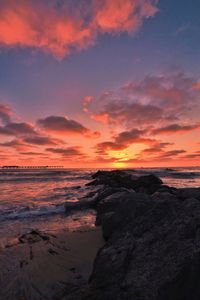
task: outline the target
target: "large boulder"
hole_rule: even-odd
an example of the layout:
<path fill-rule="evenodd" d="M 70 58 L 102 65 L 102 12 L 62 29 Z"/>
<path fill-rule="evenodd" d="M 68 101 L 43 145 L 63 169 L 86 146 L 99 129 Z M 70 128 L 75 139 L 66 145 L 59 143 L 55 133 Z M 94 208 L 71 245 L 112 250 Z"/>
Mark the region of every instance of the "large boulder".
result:
<path fill-rule="evenodd" d="M 133 185 L 135 190 L 137 191 L 144 192 L 152 194 L 153 193 L 160 188 L 163 183 L 162 180 L 155 175 L 154 174 L 150 174 L 150 175 L 141 176 L 134 181 Z"/>
<path fill-rule="evenodd" d="M 103 232 L 106 237 L 107 241 L 103 248 L 99 250 L 94 263 L 93 271 L 89 280 L 90 288 L 83 300 L 108 300 L 112 299 L 119 300 L 200 300 L 200 203 L 196 198 L 187 199 L 183 201 L 171 195 L 154 194 L 153 197 L 146 194 L 134 193 L 129 195 L 117 206 L 115 210 L 111 209 L 109 212 L 105 213 L 101 221 Z M 108 198 L 108 202 L 112 201 Z"/>
<path fill-rule="evenodd" d="M 132 190 L 128 190 L 123 188 L 120 189 L 119 187 L 118 191 L 116 191 L 112 194 L 108 195 L 107 197 L 101 198 L 96 208 L 97 214 L 96 221 L 96 225 L 100 225 L 102 224 L 101 220 L 104 216 L 104 215 L 115 211 L 120 204 L 130 198 L 130 196 L 135 194 L 136 193 Z"/>

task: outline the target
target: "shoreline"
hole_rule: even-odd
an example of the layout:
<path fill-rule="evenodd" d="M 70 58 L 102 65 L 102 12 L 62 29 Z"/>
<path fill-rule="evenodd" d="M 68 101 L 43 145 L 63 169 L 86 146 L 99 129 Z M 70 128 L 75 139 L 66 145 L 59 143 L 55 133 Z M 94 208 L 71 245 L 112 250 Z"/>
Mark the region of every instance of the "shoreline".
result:
<path fill-rule="evenodd" d="M 100 227 L 90 228 L 81 227 L 73 232 L 62 230 L 58 231 L 56 235 L 50 232 L 34 229 L 17 237 L 16 241 L 0 252 L 0 263 L 1 267 L 0 284 L 2 300 L 101 300 L 110 299 L 121 300 L 134 299 L 141 300 L 145 299 L 154 300 L 183 300 L 182 294 L 190 295 L 185 300 L 198 300 L 200 279 L 198 270 L 199 266 L 200 241 L 199 237 L 200 219 L 200 188 L 178 188 L 167 185 L 157 176 L 153 174 L 139 176 L 128 171 L 117 170 L 113 171 L 99 171 L 91 176 L 91 181 L 87 183 L 85 187 L 93 187 L 96 191 L 88 189 L 88 194 L 81 198 L 79 202 L 65 202 L 65 211 L 69 217 L 75 212 L 87 212 L 89 208 L 95 211 L 95 225 Z M 190 294 L 190 290 L 194 290 L 194 298 Z"/>
<path fill-rule="evenodd" d="M 0 300 L 25 300 L 64 299 L 68 300 L 75 299 L 79 299 L 83 292 L 87 289 L 88 279 L 92 270 L 93 262 L 97 252 L 104 244 L 100 227 L 93 229 L 88 229 L 72 232 L 60 231 L 57 235 L 53 235 L 39 232 L 31 232 L 18 238 L 18 242 L 0 251 L 1 278 L 0 283 Z"/>

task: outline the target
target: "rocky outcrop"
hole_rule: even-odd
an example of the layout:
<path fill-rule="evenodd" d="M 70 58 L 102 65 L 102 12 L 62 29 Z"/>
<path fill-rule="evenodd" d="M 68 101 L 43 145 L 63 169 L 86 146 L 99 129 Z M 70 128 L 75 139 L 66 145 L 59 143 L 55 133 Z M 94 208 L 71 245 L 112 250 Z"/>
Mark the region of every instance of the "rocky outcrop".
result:
<path fill-rule="evenodd" d="M 115 170 L 117 171 L 99 171 L 92 176 L 94 180 L 87 184 L 88 186 L 95 185 L 102 185 L 112 187 L 117 187 L 117 188 L 121 187 L 129 189 L 133 189 L 136 191 L 141 191 L 148 193 L 152 193 L 159 189 L 162 184 L 163 183 L 161 179 L 156 176 L 152 174 L 138 177 L 131 172 L 127 171 Z"/>
<path fill-rule="evenodd" d="M 131 191 L 134 192 L 143 192 L 151 194 L 160 189 L 163 188 L 167 189 L 168 187 L 164 186 L 162 181 L 156 176 L 152 174 L 144 176 L 138 176 L 134 175 L 132 171 L 126 171 L 117 170 L 113 171 L 99 171 L 92 175 L 92 181 L 86 184 L 86 186 L 97 189 L 91 191 L 84 197 L 80 201 L 72 202 L 69 201 L 65 203 L 65 209 L 66 213 L 71 213 L 71 211 L 89 209 L 95 209 L 99 210 L 99 205 L 106 197 L 111 196 L 112 198 L 115 193 Z M 97 225 L 99 222 L 97 217 L 97 219 Z"/>
<path fill-rule="evenodd" d="M 100 200 L 97 204 L 97 223 L 101 224 L 104 237 L 106 241 L 105 245 L 99 250 L 95 260 L 93 270 L 89 280 L 90 288 L 83 300 L 108 300 L 112 299 L 119 300 L 200 300 L 200 294 L 200 189 L 176 189 L 161 185 L 161 181 L 153 175 L 133 178 L 131 188 L 124 185 L 126 175 L 122 174 L 124 180 L 120 181 L 120 170 L 113 174 L 99 173 L 95 175 L 94 179 L 101 183 L 106 182 L 105 187 L 113 188 L 115 175 L 118 183 L 122 183 L 121 189 L 109 195 L 99 193 Z M 105 179 L 111 178 L 108 185 Z M 127 176 L 129 184 L 131 179 Z"/>

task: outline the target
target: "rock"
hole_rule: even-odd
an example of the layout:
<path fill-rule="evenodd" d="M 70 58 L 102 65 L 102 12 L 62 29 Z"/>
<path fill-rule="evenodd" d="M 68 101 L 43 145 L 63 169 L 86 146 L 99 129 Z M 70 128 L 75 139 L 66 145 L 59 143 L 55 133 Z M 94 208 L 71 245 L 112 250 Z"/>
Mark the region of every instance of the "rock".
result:
<path fill-rule="evenodd" d="M 135 180 L 134 185 L 134 189 L 137 191 L 144 192 L 152 194 L 153 193 L 160 188 L 163 183 L 161 179 L 156 176 L 152 174 L 149 175 L 141 176 L 137 179 Z"/>
<path fill-rule="evenodd" d="M 156 190 L 160 188 L 163 182 L 156 176 L 152 174 L 138 177 L 127 171 L 117 170 L 113 171 L 99 171 L 92 176 L 94 180 L 88 183 L 87 186 L 95 185 L 93 186 L 100 185 L 111 187 L 123 187 L 129 189 L 133 189 L 138 192 L 154 193 Z"/>
<path fill-rule="evenodd" d="M 165 192 L 176 195 L 177 189 L 178 188 L 168 186 L 166 185 L 161 185 L 157 190 L 157 192 Z"/>
<path fill-rule="evenodd" d="M 97 210 L 96 225 L 100 225 L 101 223 L 101 219 L 103 215 L 116 210 L 116 209 L 122 202 L 127 200 L 130 195 L 134 194 L 136 193 L 132 190 L 128 190 L 123 188 L 119 189 L 121 188 L 114 190 L 116 192 L 112 192 L 114 193 L 108 195 L 107 197 L 101 198 L 101 201 L 99 201 L 96 210 Z"/>
<path fill-rule="evenodd" d="M 107 240 L 106 244 L 99 251 L 96 257 L 92 273 L 89 282 L 91 287 L 83 300 L 126 300 L 130 299 L 137 300 L 196 300 L 200 299 L 200 201 L 194 198 L 188 199 L 183 201 L 170 194 L 162 193 L 150 195 L 137 193 L 131 193 L 122 201 L 118 200 L 120 203 L 115 209 L 103 214 L 102 223 L 103 233 Z M 110 198 L 107 202 L 112 202 Z"/>
<path fill-rule="evenodd" d="M 200 188 L 179 188 L 181 189 L 177 189 L 176 196 L 177 194 L 177 197 L 183 200 L 187 199 L 188 198 L 195 198 L 199 200 L 200 200 Z"/>
<path fill-rule="evenodd" d="M 92 181 L 85 185 L 91 186 L 89 185 L 102 185 L 112 187 L 116 187 L 133 188 L 133 180 L 138 178 L 130 174 L 125 171 L 117 170 L 113 170 L 115 171 L 99 171 L 92 176 L 95 180 Z"/>
<path fill-rule="evenodd" d="M 85 198 L 84 200 L 73 202 L 74 201 L 69 201 L 64 204 L 65 211 L 66 213 L 70 213 L 72 211 L 79 210 L 90 209 L 95 207 L 95 203 L 96 203 L 94 200 L 90 199 L 86 200 Z"/>
<path fill-rule="evenodd" d="M 49 236 L 46 234 L 45 234 L 38 230 L 31 230 L 31 231 L 20 236 L 18 239 L 20 243 L 27 243 L 31 244 L 44 240 L 42 241 L 46 240 L 49 240 Z"/>
<path fill-rule="evenodd" d="M 104 171 L 99 170 L 91 176 L 94 179 L 101 177 L 107 176 L 120 175 L 120 176 L 122 175 L 129 174 L 127 173 L 129 172 L 120 170 Z M 131 173 L 135 171 L 133 170 L 130 171 Z"/>
<path fill-rule="evenodd" d="M 152 195 L 152 199 L 159 201 L 172 200 L 178 200 L 177 196 L 167 191 L 163 191 L 163 192 L 158 191 L 156 192 Z"/>

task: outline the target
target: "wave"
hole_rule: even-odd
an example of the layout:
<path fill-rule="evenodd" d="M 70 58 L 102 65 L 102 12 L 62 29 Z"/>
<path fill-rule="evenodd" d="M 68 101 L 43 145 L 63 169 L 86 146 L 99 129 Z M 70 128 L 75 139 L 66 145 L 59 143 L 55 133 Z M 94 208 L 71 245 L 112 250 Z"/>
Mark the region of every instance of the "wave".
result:
<path fill-rule="evenodd" d="M 3 212 L 1 212 L 0 221 L 12 220 L 29 218 L 47 215 L 51 215 L 60 213 L 64 213 L 64 203 L 58 205 L 42 206 L 32 207 L 30 208 L 29 206 L 21 208 L 16 208 L 12 210 L 8 210 Z"/>
<path fill-rule="evenodd" d="M 162 178 L 168 177 L 169 178 L 185 179 L 200 178 L 200 172 L 197 168 L 197 170 L 187 170 L 181 169 L 175 168 L 177 169 L 169 168 L 164 168 L 160 169 L 157 168 L 153 169 L 145 169 L 133 170 L 134 174 L 139 175 L 146 175 L 152 173 Z"/>
<path fill-rule="evenodd" d="M 43 173 L 27 172 L 5 173 L 1 173 L 0 171 L 0 183 L 13 182 L 31 182 L 60 181 L 68 181 L 72 182 L 82 180 L 89 180 L 90 178 L 90 174 L 81 172 L 63 171 L 50 171 Z"/>

